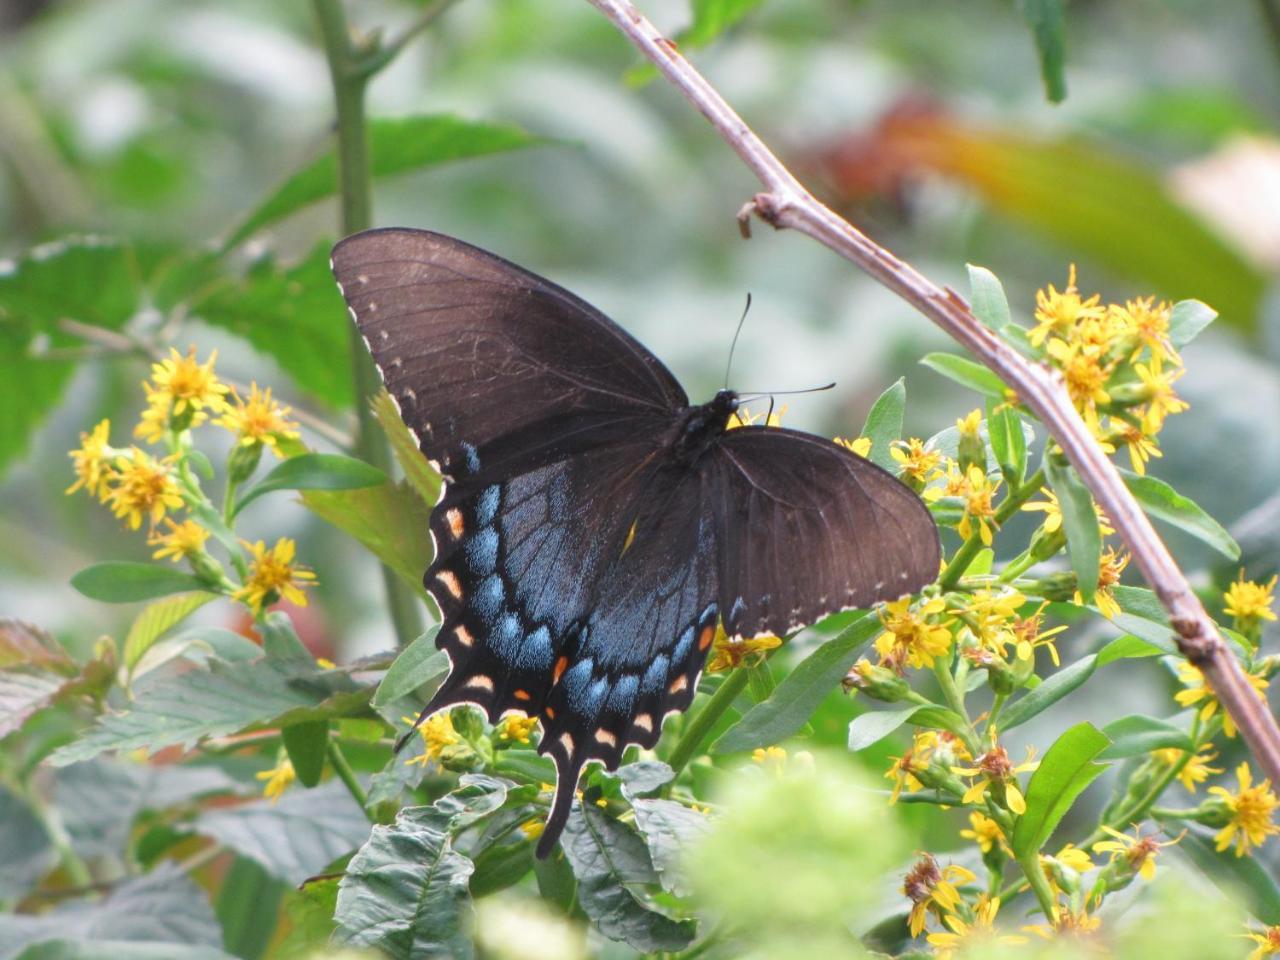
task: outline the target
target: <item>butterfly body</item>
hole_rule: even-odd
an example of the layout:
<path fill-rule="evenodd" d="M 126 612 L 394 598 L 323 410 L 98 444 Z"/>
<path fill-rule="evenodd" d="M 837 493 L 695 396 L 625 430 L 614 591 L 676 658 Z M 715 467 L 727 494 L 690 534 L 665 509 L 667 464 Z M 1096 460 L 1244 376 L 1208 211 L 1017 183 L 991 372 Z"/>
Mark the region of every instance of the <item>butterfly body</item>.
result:
<path fill-rule="evenodd" d="M 937 575 L 937 529 L 918 498 L 889 474 L 831 442 L 792 430 L 751 426 L 729 429 L 739 396 L 728 389 L 695 406 L 659 360 L 594 308 L 542 278 L 463 242 L 426 231 L 391 229 L 356 234 L 335 246 L 333 267 L 343 293 L 405 422 L 446 482 L 429 524 L 436 551 L 423 581 L 442 612 L 437 644 L 449 655 L 452 669 L 423 714 L 470 702 L 494 721 L 511 712 L 540 718 L 539 750 L 555 760 L 557 791 L 538 853 L 545 856 L 564 825 L 582 765 L 593 760 L 614 768 L 628 745 L 655 746 L 665 717 L 689 705 L 719 623 L 730 636 L 788 632 L 822 615 L 915 591 Z"/>

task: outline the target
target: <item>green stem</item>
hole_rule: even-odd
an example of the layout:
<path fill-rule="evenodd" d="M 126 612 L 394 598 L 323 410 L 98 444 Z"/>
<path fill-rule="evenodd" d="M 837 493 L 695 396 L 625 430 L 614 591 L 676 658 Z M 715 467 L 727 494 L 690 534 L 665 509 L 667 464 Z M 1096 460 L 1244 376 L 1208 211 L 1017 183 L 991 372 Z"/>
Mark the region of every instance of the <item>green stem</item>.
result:
<path fill-rule="evenodd" d="M 934 672 L 944 697 L 950 709 L 964 720 L 965 728 L 960 734 L 972 756 L 977 757 L 982 751 L 968 715 L 963 695 L 951 672 L 951 657 L 937 657 L 934 661 Z"/>
<path fill-rule="evenodd" d="M 1051 923 L 1056 922 L 1057 917 L 1056 904 L 1051 887 L 1040 863 L 1039 850 L 1033 850 L 1017 859 L 1018 864 L 1032 890 L 1035 894 L 1042 911 Z"/>
<path fill-rule="evenodd" d="M 731 671 L 701 710 L 690 718 L 680 738 L 667 761 L 675 774 L 673 782 L 696 753 L 710 730 L 746 687 L 751 672 L 740 668 Z"/>
<path fill-rule="evenodd" d="M 341 0 L 313 0 L 333 87 L 336 112 L 338 169 L 342 233 L 349 234 L 368 229 L 372 224 L 371 172 L 364 96 L 371 73 L 357 68 L 362 54 L 353 45 Z M 362 459 L 389 474 L 393 465 L 389 447 L 376 422 L 369 403 L 382 384 L 357 328 L 351 324 L 350 335 L 358 428 L 354 450 Z M 391 616 L 401 648 L 406 646 L 423 631 L 422 612 L 414 595 L 386 564 L 381 567 Z"/>
<path fill-rule="evenodd" d="M 12 783 L 9 788 L 19 796 L 38 821 L 58 856 L 60 862 L 74 887 L 90 887 L 94 882 L 92 874 L 85 862 L 74 849 L 70 836 L 57 809 L 45 801 L 33 791 Z"/>
<path fill-rule="evenodd" d="M 1011 489 L 994 513 L 994 524 L 997 528 L 1001 526 L 1043 487 L 1046 478 L 1043 469 L 1038 469 L 1026 481 L 1015 489 Z M 954 588 L 984 545 L 981 539 L 980 531 L 976 531 L 961 546 L 939 577 L 939 584 L 944 591 Z M 1000 580 L 1005 581 L 1003 574 Z"/>
<path fill-rule="evenodd" d="M 966 571 L 971 563 L 983 546 L 980 532 L 975 532 L 960 547 L 946 566 L 939 578 L 939 586 L 945 591 L 953 588 Z"/>
<path fill-rule="evenodd" d="M 376 818 L 367 808 L 368 799 L 365 791 L 339 745 L 332 737 L 327 744 L 326 752 L 334 771 L 360 806 L 362 810 L 370 821 L 376 823 Z"/>

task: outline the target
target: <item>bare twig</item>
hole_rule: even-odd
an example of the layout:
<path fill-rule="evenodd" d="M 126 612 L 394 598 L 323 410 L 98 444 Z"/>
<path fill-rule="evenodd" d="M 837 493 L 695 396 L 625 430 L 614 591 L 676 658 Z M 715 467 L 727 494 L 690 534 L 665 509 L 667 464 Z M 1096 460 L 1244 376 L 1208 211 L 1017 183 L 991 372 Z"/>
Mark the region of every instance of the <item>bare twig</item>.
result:
<path fill-rule="evenodd" d="M 1127 544 L 1137 565 L 1169 614 L 1179 650 L 1200 669 L 1243 734 L 1256 759 L 1274 782 L 1280 782 L 1280 729 L 1264 703 L 1256 695 L 1187 580 L 1115 468 L 1091 436 L 1064 389 L 1060 374 L 1045 365 L 1028 361 L 980 322 L 957 292 L 937 285 L 877 244 L 811 195 L 719 94 L 660 32 L 627 0 L 590 0 L 658 69 L 709 122 L 765 187 L 738 216 L 744 226 L 753 213 L 776 228 L 803 232 L 852 262 L 912 305 L 1000 376 L 1052 434 Z"/>

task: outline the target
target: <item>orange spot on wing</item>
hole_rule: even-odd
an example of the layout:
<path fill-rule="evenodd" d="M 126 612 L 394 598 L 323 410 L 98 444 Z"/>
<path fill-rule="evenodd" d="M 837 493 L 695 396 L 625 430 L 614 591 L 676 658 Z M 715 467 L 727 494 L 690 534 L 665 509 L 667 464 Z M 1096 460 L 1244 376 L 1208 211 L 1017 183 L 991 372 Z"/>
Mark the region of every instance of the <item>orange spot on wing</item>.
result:
<path fill-rule="evenodd" d="M 527 691 L 523 689 L 518 689 L 514 691 L 513 695 L 517 700 L 526 701 L 531 700 L 531 694 Z"/>
<path fill-rule="evenodd" d="M 568 665 L 568 658 L 565 656 L 561 656 L 556 663 L 553 672 L 553 684 L 558 682 Z"/>
<path fill-rule="evenodd" d="M 703 627 L 699 637 L 699 649 L 704 652 L 710 647 L 715 635 L 715 630 L 714 625 L 708 625 Z"/>

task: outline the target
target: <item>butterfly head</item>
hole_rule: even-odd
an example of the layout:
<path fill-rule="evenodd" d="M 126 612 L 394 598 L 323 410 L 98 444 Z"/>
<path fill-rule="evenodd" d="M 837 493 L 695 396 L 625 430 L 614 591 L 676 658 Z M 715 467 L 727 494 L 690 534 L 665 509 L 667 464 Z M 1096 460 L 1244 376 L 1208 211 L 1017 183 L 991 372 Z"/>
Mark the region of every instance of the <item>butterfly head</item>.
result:
<path fill-rule="evenodd" d="M 729 420 L 739 408 L 739 398 L 737 392 L 723 388 L 708 403 L 686 408 L 679 422 L 673 444 L 676 457 L 686 463 L 697 459 L 727 431 Z"/>

